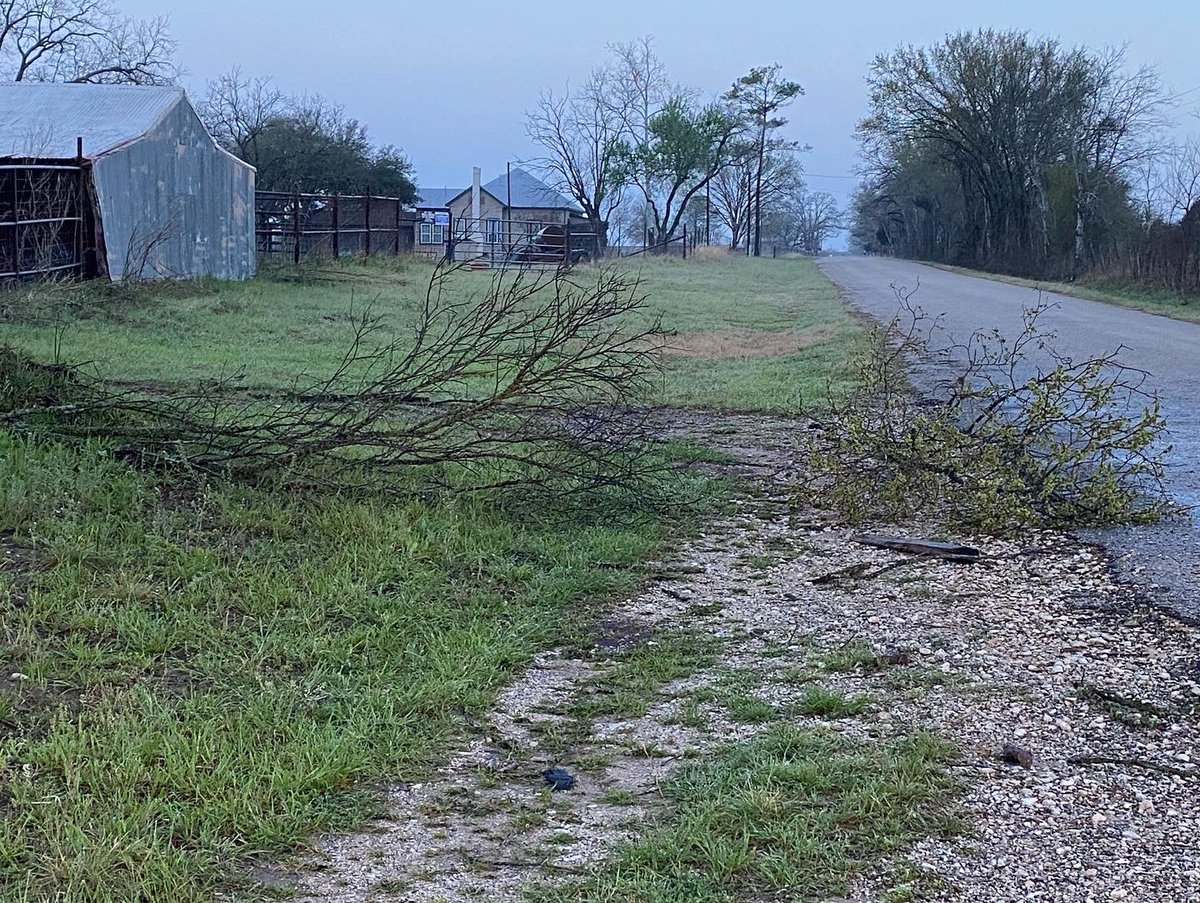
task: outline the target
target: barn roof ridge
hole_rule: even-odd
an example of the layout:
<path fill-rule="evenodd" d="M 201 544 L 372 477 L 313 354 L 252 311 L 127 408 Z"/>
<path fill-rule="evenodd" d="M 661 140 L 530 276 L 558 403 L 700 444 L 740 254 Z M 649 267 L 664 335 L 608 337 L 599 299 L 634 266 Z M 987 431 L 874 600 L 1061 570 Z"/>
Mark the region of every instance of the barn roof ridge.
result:
<path fill-rule="evenodd" d="M 76 157 L 76 138 L 83 137 L 85 156 L 93 159 L 118 149 L 143 137 L 152 130 L 181 102 L 186 102 L 186 92 L 177 86 L 107 85 L 18 82 L 0 84 L 0 157 L 70 159 Z"/>

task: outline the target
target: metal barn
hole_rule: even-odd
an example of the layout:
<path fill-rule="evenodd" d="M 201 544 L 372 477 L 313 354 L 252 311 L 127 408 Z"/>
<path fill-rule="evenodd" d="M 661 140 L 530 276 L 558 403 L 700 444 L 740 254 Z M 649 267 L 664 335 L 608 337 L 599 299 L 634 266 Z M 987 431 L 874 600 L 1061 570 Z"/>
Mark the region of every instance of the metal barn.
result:
<path fill-rule="evenodd" d="M 0 281 L 75 274 L 119 280 L 203 277 L 246 279 L 255 273 L 254 168 L 219 147 L 207 132 L 181 89 L 168 87 L 15 83 L 0 85 Z"/>

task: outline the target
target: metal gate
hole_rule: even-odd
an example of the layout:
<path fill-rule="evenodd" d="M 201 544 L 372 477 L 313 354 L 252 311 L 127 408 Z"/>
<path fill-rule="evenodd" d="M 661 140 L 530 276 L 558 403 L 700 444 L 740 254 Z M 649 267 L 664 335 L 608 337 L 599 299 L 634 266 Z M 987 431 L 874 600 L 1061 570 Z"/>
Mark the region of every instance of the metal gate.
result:
<path fill-rule="evenodd" d="M 87 172 L 83 165 L 0 162 L 0 281 L 18 281 L 62 275 L 86 276 L 85 254 L 91 222 L 87 202 Z"/>

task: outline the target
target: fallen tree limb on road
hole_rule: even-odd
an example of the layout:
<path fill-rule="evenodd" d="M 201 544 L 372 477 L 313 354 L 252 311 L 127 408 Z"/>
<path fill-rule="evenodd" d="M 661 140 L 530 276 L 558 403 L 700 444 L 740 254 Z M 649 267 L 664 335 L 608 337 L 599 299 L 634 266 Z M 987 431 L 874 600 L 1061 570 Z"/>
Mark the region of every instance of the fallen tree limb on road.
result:
<path fill-rule="evenodd" d="M 857 387 L 846 395 L 830 395 L 819 429 L 808 433 L 812 476 L 806 487 L 822 505 L 838 510 L 851 521 L 902 522 L 917 517 L 937 517 L 957 528 L 979 533 L 1009 533 L 1026 526 L 1098 526 L 1154 520 L 1170 509 L 1164 492 L 1165 420 L 1154 395 L 1145 389 L 1146 373 L 1121 365 L 1118 350 L 1079 361 L 1055 352 L 1052 334 L 1038 326 L 1045 304 L 1025 310 L 1022 330 L 1015 336 L 983 331 L 957 342 L 910 302 L 912 294 L 896 289 L 902 310 L 891 323 L 877 331 L 855 360 Z M 935 364 L 943 377 L 924 395 L 915 394 L 906 377 L 911 364 Z"/>

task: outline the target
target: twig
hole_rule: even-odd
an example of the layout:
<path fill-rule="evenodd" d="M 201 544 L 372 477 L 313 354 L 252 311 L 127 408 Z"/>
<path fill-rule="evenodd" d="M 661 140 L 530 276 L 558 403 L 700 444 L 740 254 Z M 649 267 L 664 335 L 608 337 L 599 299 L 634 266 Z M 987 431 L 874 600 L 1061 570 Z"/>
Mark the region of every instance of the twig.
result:
<path fill-rule="evenodd" d="M 1084 755 L 1075 755 L 1067 758 L 1067 762 L 1072 765 L 1082 766 L 1105 765 L 1119 765 L 1146 769 L 1187 778 L 1200 778 L 1200 768 L 1183 768 L 1135 757 L 1131 758 Z"/>
<path fill-rule="evenodd" d="M 872 564 L 868 562 L 853 564 L 822 575 L 811 580 L 811 585 L 826 585 L 844 579 L 859 579 L 863 580 L 872 579 L 892 570 L 907 566 L 915 563 L 915 559 L 900 559 L 886 564 L 871 571 Z"/>

